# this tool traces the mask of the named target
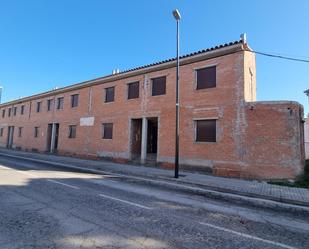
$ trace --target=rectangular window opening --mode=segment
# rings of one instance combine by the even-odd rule
[[[25,107],[23,104],[21,107],[21,115],[24,115]]]
[[[215,119],[211,119],[209,120],[196,120],[196,142],[216,142],[216,124],[217,120]]]
[[[34,137],[38,137],[39,135],[39,127],[35,127],[34,130]]]
[[[72,138],[76,138],[76,132],[77,126],[75,125],[69,125],[69,136],[67,137]]]
[[[105,100],[106,104],[108,102],[114,102],[115,88],[116,87],[107,87],[109,88],[105,88]]]
[[[134,83],[129,83],[128,86],[128,99],[140,98],[139,97],[139,82],[132,82]]]
[[[18,137],[22,137],[22,132],[23,128],[21,127],[19,127],[18,130]]]
[[[196,88],[197,90],[202,89],[212,88],[216,87],[216,66],[210,66],[212,67],[208,67],[196,70],[196,78],[197,84]]]
[[[79,98],[79,94],[73,94],[75,95],[71,95],[71,107],[73,108],[78,106]]]
[[[49,99],[48,101],[47,99],[47,111],[51,111],[53,108],[53,99]]]
[[[38,114],[41,110],[41,102],[37,102],[37,106],[36,111]]]
[[[112,139],[113,137],[113,123],[103,123],[102,126],[102,134],[103,132],[102,137],[104,139]]]
[[[63,109],[64,103],[64,98],[63,97],[59,97],[58,99],[57,97],[57,108],[58,110]]]
[[[160,77],[152,79],[152,96],[165,95],[166,93],[166,76],[162,76],[164,77]]]

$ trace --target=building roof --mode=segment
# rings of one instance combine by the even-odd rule
[[[0,105],[0,107],[17,104],[39,98],[47,97],[53,95],[59,94],[64,92],[71,91],[90,86],[104,83],[145,73],[168,68],[176,66],[176,57],[157,62],[126,70],[120,72],[115,74],[112,74],[90,80],[74,84],[64,87],[41,93],[18,99],[7,102]],[[245,50],[250,50],[247,44],[241,39],[239,40],[219,45],[180,56],[180,65],[184,65],[198,61],[217,57]]]
[[[218,49],[230,46],[241,43],[243,42],[241,40],[237,40],[239,41],[236,41],[219,45],[217,46],[205,49],[190,53],[179,57],[181,59],[204,53]],[[131,69],[126,70],[121,72],[122,73],[128,72],[144,68],[150,67],[152,66],[161,64],[173,61],[177,60],[176,59],[176,57],[175,57],[161,61],[149,64]]]

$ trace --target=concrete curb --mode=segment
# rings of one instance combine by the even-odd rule
[[[5,154],[0,152],[0,156],[8,157],[17,159],[30,161],[55,166],[62,168],[66,168],[75,170],[79,172],[91,173],[104,175],[105,174],[112,174],[119,177],[123,178],[132,179],[136,181],[140,181],[145,182],[152,185],[158,186],[167,187],[171,189],[179,191],[203,196],[214,199],[218,199],[239,204],[243,204],[249,206],[259,208],[264,208],[273,210],[277,211],[297,213],[298,214],[309,216],[309,207],[305,206],[305,205],[285,203],[280,200],[279,201],[262,198],[259,196],[251,196],[245,195],[236,191],[236,193],[229,192],[229,193],[207,188],[203,188],[198,185],[190,184],[186,182],[180,180],[174,179],[170,179],[162,177],[158,180],[154,180],[152,176],[138,175],[130,175],[111,171],[107,171],[88,168],[78,166],[74,166],[66,163],[62,163],[49,161],[28,157],[18,156],[19,155]]]

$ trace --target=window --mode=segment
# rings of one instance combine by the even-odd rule
[[[47,99],[47,111],[51,111],[53,108],[53,99],[49,99],[48,101]]]
[[[14,107],[13,110],[13,115],[16,116],[17,112],[17,107]]]
[[[215,119],[213,120],[197,120],[196,123],[196,142],[216,142],[216,121]]]
[[[69,128],[69,136],[67,137],[72,138],[76,138],[76,127],[78,126],[74,125],[70,125]]]
[[[3,137],[4,129],[5,128],[0,128],[0,137]]]
[[[113,102],[114,100],[115,87],[108,87],[110,88],[106,88],[105,91],[105,102]]]
[[[166,77],[165,76],[161,77],[152,79],[152,96],[162,95],[166,94]]]
[[[209,67],[201,69],[196,70],[196,79],[197,83],[196,90],[203,89],[216,87],[216,66],[211,66],[213,67]]]
[[[37,102],[37,106],[36,111],[37,113],[41,111],[41,102]]]
[[[57,107],[58,111],[59,109],[63,109],[64,102],[64,98],[63,97],[59,97],[58,99],[57,97]]]
[[[35,127],[34,130],[34,137],[38,137],[39,133],[39,127]]]
[[[102,126],[102,130],[103,134],[102,138],[105,139],[112,139],[113,133],[113,123],[103,123]]]
[[[78,94],[73,94],[75,95],[71,95],[71,107],[73,108],[78,106],[79,96]]]
[[[6,109],[2,110],[2,118],[6,117],[5,116],[5,110]]]
[[[19,127],[18,130],[18,137],[22,137],[22,127]]]
[[[21,115],[23,115],[25,110],[25,106],[23,104],[21,107]]]
[[[128,99],[140,98],[139,97],[139,82],[135,82],[133,83],[129,83],[128,86]]]
[[[8,117],[12,116],[11,115],[11,108],[9,108],[8,111]]]

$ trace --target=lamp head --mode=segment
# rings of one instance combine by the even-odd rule
[[[174,17],[178,22],[181,18],[181,16],[179,11],[177,10],[179,9],[175,9],[175,10],[172,12]]]

